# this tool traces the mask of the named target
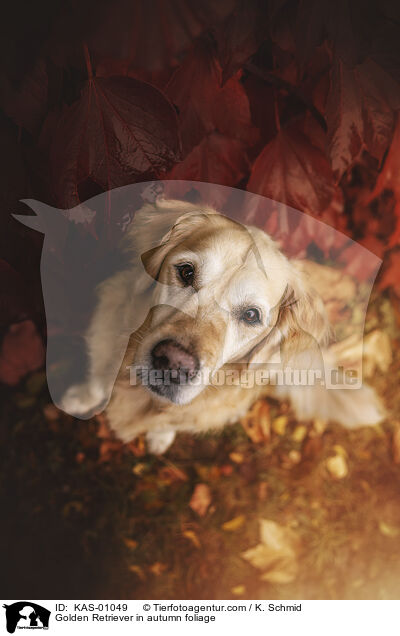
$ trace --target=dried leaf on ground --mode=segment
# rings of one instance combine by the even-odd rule
[[[137,565],[129,565],[128,569],[133,573],[134,573],[138,576],[140,580],[144,581],[146,577],[141,566]]]
[[[270,411],[268,403],[263,400],[258,400],[253,406],[246,416],[240,420],[240,422],[250,439],[255,443],[259,443],[269,441],[271,433]]]
[[[346,459],[342,454],[337,454],[331,457],[326,460],[326,466],[331,476],[336,479],[342,479],[348,475],[348,467]]]
[[[167,568],[166,564],[157,561],[150,566],[149,567],[150,572],[156,576],[160,576],[166,569]]]
[[[245,551],[241,556],[248,561],[256,568],[262,571],[261,579],[273,583],[290,583],[296,578],[298,571],[298,560],[299,542],[297,537],[293,530],[280,525],[274,521],[265,519],[260,519],[260,543],[255,547]]]
[[[201,546],[200,540],[195,532],[191,530],[187,530],[182,532],[182,536],[183,536],[189,540],[196,548],[200,548]]]
[[[305,273],[311,284],[318,292],[325,304],[329,317],[337,317],[347,304],[353,301],[357,290],[356,284],[352,277],[345,273],[340,269],[319,264],[307,259],[297,262],[298,268]]]
[[[244,525],[246,519],[244,515],[240,515],[236,517],[235,517],[228,521],[222,524],[222,529],[228,532],[234,532],[239,529]]]
[[[39,368],[44,364],[45,355],[43,343],[38,333],[34,324],[31,320],[26,320],[10,326],[4,338],[0,352],[0,382],[13,386],[17,384],[26,374]]]
[[[389,524],[384,521],[380,520],[378,526],[379,524],[379,529],[382,535],[383,535],[390,538],[395,538],[399,536],[400,532],[400,528],[396,527],[396,526]]]
[[[365,336],[363,350],[363,370],[366,377],[371,377],[376,369],[383,373],[387,372],[392,361],[392,345],[389,337],[387,333],[379,329],[378,328]]]
[[[190,508],[195,512],[201,517],[205,516],[211,503],[212,499],[210,490],[207,484],[200,483],[196,485],[193,493],[189,503]]]
[[[275,433],[281,436],[285,435],[286,429],[288,422],[289,421],[287,416],[285,415],[281,415],[274,419],[273,423],[272,424],[272,428]]]

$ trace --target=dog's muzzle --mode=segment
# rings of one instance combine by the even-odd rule
[[[153,370],[162,372],[155,386],[151,388],[157,392],[171,399],[169,388],[173,385],[180,386],[187,384],[191,379],[195,378],[199,370],[200,366],[198,358],[179,343],[172,339],[165,339],[154,346],[151,352],[151,365]]]

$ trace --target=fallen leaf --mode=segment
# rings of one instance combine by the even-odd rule
[[[285,435],[286,429],[288,422],[288,417],[285,415],[281,415],[273,420],[272,424],[272,428],[275,433],[281,436]]]
[[[210,505],[212,500],[211,493],[209,488],[207,484],[200,483],[196,485],[193,493],[189,503],[190,508],[195,512],[201,517],[205,516]]]
[[[160,562],[156,562],[150,566],[149,567],[150,572],[156,576],[160,576],[166,569],[167,568],[166,564]]]
[[[281,526],[273,520],[260,519],[260,543],[255,547],[245,551],[241,556],[248,561],[256,568],[262,571],[261,579],[273,583],[290,583],[296,578],[298,571],[298,557],[299,541],[292,529]]]
[[[26,320],[10,326],[5,336],[1,347],[0,356],[0,382],[13,386],[17,384],[26,374],[39,368],[44,364],[45,357],[44,346],[34,324],[31,320]]]
[[[138,565],[129,565],[128,569],[132,572],[135,573],[143,582],[146,578],[145,573],[144,573],[142,568]]]
[[[233,468],[231,464],[224,464],[219,467],[220,474],[226,477],[230,476],[233,472],[234,469]]]
[[[222,526],[221,526],[224,531],[233,532],[239,529],[244,525],[245,521],[246,520],[244,515],[240,515],[222,524]]]
[[[331,457],[326,460],[326,466],[331,476],[337,479],[342,479],[348,475],[348,469],[347,462],[344,456],[338,454],[332,457]]]
[[[186,538],[191,541],[196,548],[200,548],[201,544],[199,539],[195,532],[191,530],[187,530],[182,532],[182,535]]]
[[[59,409],[53,404],[47,404],[43,409],[43,413],[47,421],[52,422],[57,421],[59,418],[61,413]]]
[[[244,585],[240,584],[231,588],[231,592],[236,596],[241,596],[246,593],[246,588]]]
[[[376,329],[365,336],[363,346],[363,371],[366,377],[372,377],[376,370],[385,373],[387,372],[393,359],[392,352],[392,344],[388,335],[386,332],[379,329]]]
[[[379,529],[381,533],[382,534],[387,537],[394,538],[398,537],[400,533],[400,529],[397,527],[389,524],[383,521],[379,521]]]
[[[159,471],[158,475],[159,477],[159,481],[167,485],[171,484],[178,481],[187,481],[188,477],[183,471],[176,466],[171,463],[166,466],[162,467]]]
[[[264,400],[258,400],[253,406],[243,419],[241,419],[240,422],[250,439],[255,443],[259,443],[269,441],[270,437],[270,411],[268,403]]]
[[[349,457],[348,456],[348,454],[345,448],[342,446],[338,444],[333,445],[333,449],[337,455],[339,455],[345,458]]]
[[[298,425],[293,432],[291,437],[293,441],[297,442],[299,443],[303,441],[307,434],[307,427],[303,425]]]
[[[319,418],[317,418],[313,420],[313,428],[317,436],[321,436],[325,431],[327,427],[327,421]]]
[[[244,457],[242,453],[236,452],[231,452],[229,455],[230,459],[235,463],[239,464],[243,463],[244,459]]]
[[[147,454],[147,450],[145,440],[145,435],[140,435],[134,440],[126,445],[126,448],[136,457],[142,457]]]
[[[133,466],[132,471],[135,475],[140,476],[145,472],[147,468],[147,464],[143,463],[144,462],[139,462]]]
[[[302,457],[300,452],[297,450],[293,449],[288,453],[288,457],[291,463],[295,465],[299,463],[300,463]]]

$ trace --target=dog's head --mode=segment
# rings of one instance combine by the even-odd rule
[[[151,308],[138,344],[132,351],[132,362],[138,369],[155,372],[148,386],[158,396],[178,404],[187,404],[201,392],[214,372],[224,366],[241,362],[268,363],[279,345],[288,356],[323,340],[328,332],[322,302],[307,286],[299,271],[282,253],[272,239],[259,229],[243,226],[207,208],[169,201],[145,209],[138,214],[132,234],[146,272],[142,284],[151,294]]]

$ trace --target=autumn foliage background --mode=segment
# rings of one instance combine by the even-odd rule
[[[395,323],[400,320],[400,5],[392,1],[330,0],[189,0],[41,1],[35,3],[17,2],[8,6],[1,24],[0,87],[0,127],[3,164],[0,176],[1,223],[0,248],[0,335],[2,339],[0,374],[6,403],[3,437],[14,449],[7,465],[11,475],[18,469],[18,434],[32,450],[23,457],[33,464],[37,439],[26,422],[42,417],[40,371],[44,361],[45,324],[39,272],[42,236],[20,225],[10,214],[28,212],[21,199],[33,198],[59,208],[71,208],[101,192],[128,184],[161,178],[204,181],[246,189],[298,208],[342,231],[384,260],[375,289],[390,307]],[[292,254],[332,260],[361,282],[367,274],[346,241],[326,244],[324,236],[309,235],[306,224],[294,228],[290,224],[281,228],[282,241]],[[93,423],[81,433],[69,419],[78,448],[70,449],[72,465],[94,472],[90,477],[79,477],[69,464],[58,473],[60,450],[49,450],[57,474],[71,470],[76,483],[86,479],[87,492],[95,489],[98,442],[107,435]],[[42,445],[55,444],[62,427],[50,407],[38,434]],[[108,219],[92,217],[82,230],[93,239],[92,250],[103,250]],[[102,518],[97,499],[92,508],[78,496],[63,503],[66,518],[90,507],[89,517]],[[113,456],[121,474],[123,451],[117,442],[108,442],[99,455],[106,464]],[[245,483],[252,483],[254,456],[245,471],[247,447],[230,464],[240,468]],[[220,453],[236,452],[226,439],[216,454],[205,452],[206,461],[228,465]],[[158,482],[188,485],[189,475],[176,473],[157,474]],[[197,528],[185,522],[186,539],[196,551],[202,545]],[[81,541],[83,523],[75,520],[68,540],[72,554],[75,532]],[[158,577],[168,568],[161,555],[149,566]],[[147,580],[144,563],[131,565],[140,585]],[[52,522],[54,553],[58,548],[58,524],[47,510]],[[132,468],[136,478],[154,468],[153,460],[143,468]],[[42,474],[31,497],[35,498],[47,483]],[[162,587],[164,596],[178,597],[177,577],[172,591]],[[200,588],[187,583],[184,594],[200,595]],[[259,212],[250,221],[270,230]],[[141,465],[144,452],[138,445],[132,455]],[[18,510],[16,521],[35,513]],[[229,586],[212,594],[231,595]],[[25,536],[10,523],[9,533]],[[223,468],[218,476],[229,476],[233,469]],[[336,595],[336,583],[330,583],[329,594]],[[25,375],[36,370],[36,383]],[[23,476],[18,483],[26,500]],[[131,550],[136,540],[125,538]],[[262,503],[267,495],[255,496]],[[46,573],[55,576],[49,564]]]

